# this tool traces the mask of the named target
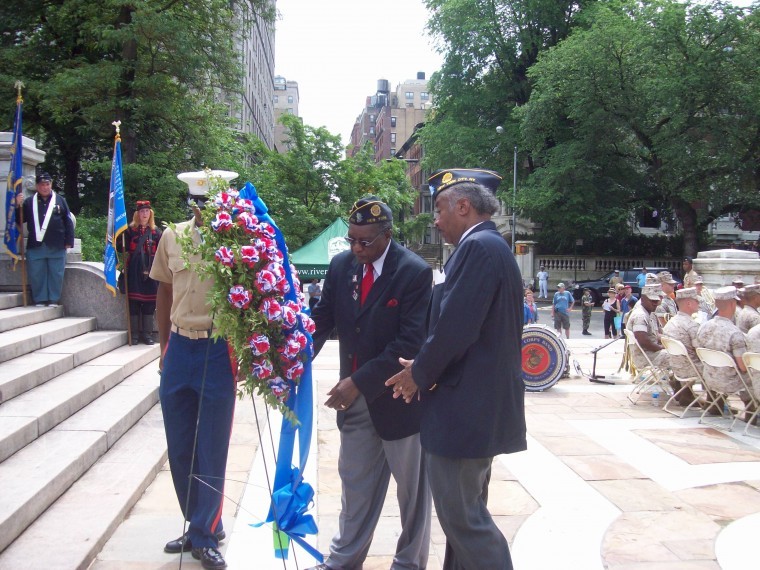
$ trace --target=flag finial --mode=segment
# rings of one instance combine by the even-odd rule
[[[115,139],[120,142],[120,129],[121,121],[117,120],[112,122],[112,125],[115,127],[116,131]]]
[[[14,85],[14,86],[17,90],[17,102],[19,103],[23,102],[22,96],[21,92],[25,85],[22,81],[18,80],[17,80]]]

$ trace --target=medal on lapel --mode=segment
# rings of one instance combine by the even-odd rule
[[[354,286],[354,291],[353,289],[352,297],[354,301],[357,301],[359,296],[358,291],[358,278],[356,274],[354,274],[352,278],[352,282]]]

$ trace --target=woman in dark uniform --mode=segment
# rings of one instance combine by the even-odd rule
[[[126,233],[127,254],[126,259],[126,273],[132,340],[133,345],[139,341],[150,346],[155,343],[153,338],[154,324],[153,317],[156,305],[157,282],[149,277],[150,271],[162,231],[155,226],[154,214],[149,201],[137,201],[132,223],[130,224]]]

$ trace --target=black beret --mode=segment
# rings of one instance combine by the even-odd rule
[[[355,202],[349,215],[349,223],[357,225],[365,225],[393,221],[392,211],[385,203],[375,196],[370,195],[362,198]]]
[[[431,175],[428,181],[434,201],[438,194],[456,184],[464,182],[469,182],[479,184],[483,186],[495,194],[498,187],[502,179],[500,175],[494,171],[481,169],[446,169],[438,170]]]
[[[36,183],[39,183],[44,181],[48,181],[52,182],[52,178],[50,174],[46,172],[41,172],[36,175]]]

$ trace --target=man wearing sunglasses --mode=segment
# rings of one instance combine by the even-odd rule
[[[311,313],[316,325],[314,344],[317,353],[335,329],[339,335],[340,379],[329,392],[325,405],[336,410],[341,439],[338,467],[342,485],[342,505],[338,532],[331,542],[329,558],[313,569],[337,569],[360,568],[367,555],[383,505],[391,474],[397,483],[401,526],[392,568],[424,569],[427,563],[430,534],[431,498],[424,473],[419,436],[419,407],[416,402],[406,408],[403,400],[394,399],[391,389],[385,386],[385,380],[400,370],[399,357],[415,354],[424,340],[426,314],[432,286],[432,271],[424,261],[392,239],[392,212],[387,205],[374,196],[366,196],[355,203],[350,214],[347,240],[351,249],[335,256],[330,264],[320,299]]]

